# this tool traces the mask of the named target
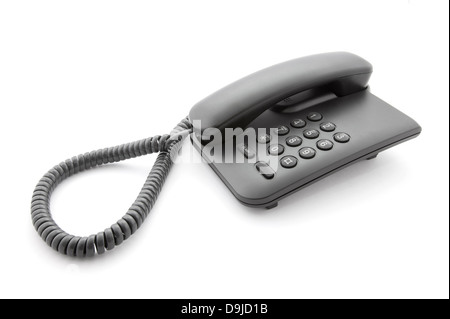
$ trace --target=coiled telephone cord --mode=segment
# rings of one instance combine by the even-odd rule
[[[76,156],[61,163],[50,170],[41,178],[34,191],[31,206],[31,216],[34,227],[43,240],[52,248],[62,254],[74,257],[91,257],[97,254],[102,254],[120,245],[138,230],[150,212],[161,190],[173,164],[173,160],[181,146],[183,141],[192,131],[192,125],[186,117],[179,123],[169,135],[157,136],[114,147],[107,148]],[[113,163],[140,156],[156,153],[160,153],[157,158],[138,197],[123,217],[109,228],[97,234],[86,237],[80,237],[69,234],[60,228],[53,219],[50,210],[50,199],[53,191],[63,180],[78,173],[104,164]]]

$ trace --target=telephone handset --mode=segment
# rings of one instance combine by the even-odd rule
[[[31,210],[33,224],[38,233],[47,244],[60,253],[75,257],[88,257],[103,253],[121,244],[136,232],[148,215],[161,189],[184,139],[189,135],[194,146],[240,202],[246,206],[272,208],[285,197],[335,172],[361,160],[375,158],[379,152],[419,135],[422,129],[415,121],[369,92],[367,86],[372,70],[371,64],[356,55],[343,52],[334,52],[304,57],[279,64],[255,73],[229,85],[196,104],[191,110],[188,118],[182,120],[170,134],[153,137],[72,157],[51,169],[39,182],[33,194]],[[105,164],[149,154],[156,152],[160,153],[138,197],[123,217],[110,227],[96,234],[84,237],[74,236],[63,231],[52,218],[49,207],[51,193],[60,182],[76,173]]]
[[[313,55],[285,62],[262,70],[237,81],[214,93],[198,103],[191,110],[188,117],[192,120],[200,120],[204,128],[217,128],[221,130],[232,127],[246,127],[250,122],[276,103],[306,90],[321,87],[326,87],[338,96],[344,96],[364,90],[367,86],[372,70],[371,64],[354,54],[342,52]]]

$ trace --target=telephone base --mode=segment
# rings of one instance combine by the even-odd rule
[[[249,124],[247,128],[265,129],[269,134],[248,137],[248,146],[255,154],[242,163],[234,161],[235,154],[246,154],[240,150],[228,153],[225,149],[210,156],[207,149],[203,152],[204,146],[195,134],[191,135],[191,140],[194,146],[239,201],[248,207],[273,208],[275,203],[325,177],[359,161],[376,158],[377,154],[391,147],[418,136],[422,129],[415,121],[366,90],[360,92],[334,98],[294,113],[274,112],[269,108],[257,117]],[[274,163],[272,170],[261,173],[256,164],[262,162],[263,167]],[[280,153],[270,153],[269,146],[275,146]],[[249,160],[254,158],[255,164]],[[331,125],[331,130],[326,124]]]

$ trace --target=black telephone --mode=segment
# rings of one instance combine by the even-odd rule
[[[356,55],[344,52],[335,52],[304,57],[279,64],[257,72],[227,86],[196,104],[191,110],[188,118],[181,121],[170,134],[153,137],[131,143],[99,150],[73,157],[52,168],[39,182],[33,194],[31,211],[33,224],[39,234],[49,246],[63,254],[76,257],[95,256],[122,244],[141,226],[154,204],[184,139],[189,135],[194,146],[241,203],[248,206],[274,208],[281,199],[357,161],[375,158],[379,152],[419,135],[422,128],[412,119],[370,93],[367,87],[372,71],[372,65]],[[51,194],[60,182],[76,173],[101,165],[119,161],[156,152],[160,153],[139,196],[124,216],[116,223],[98,234],[85,237],[74,236],[64,232],[51,217],[49,205]]]
[[[309,56],[282,63],[260,71],[231,84],[201,101],[192,108],[189,115],[190,121],[196,121],[206,128],[218,128],[222,133],[226,128],[241,127],[262,128],[253,140],[247,131],[249,141],[237,146],[250,161],[224,161],[225,149],[217,156],[202,152],[214,170],[241,203],[249,206],[270,208],[276,206],[279,200],[320,179],[359,160],[374,158],[380,151],[417,136],[421,131],[420,126],[412,119],[370,93],[367,88],[372,71],[372,65],[356,55],[343,52],[337,52]],[[197,127],[197,134],[193,135],[194,144],[201,152],[206,130]],[[255,142],[253,148],[246,143]],[[264,149],[260,153],[255,149]]]

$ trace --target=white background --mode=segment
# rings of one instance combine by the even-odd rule
[[[0,298],[22,297],[251,298],[449,298],[448,138],[449,88],[448,1],[227,1],[2,1],[0,7],[1,205],[1,229]],[[170,131],[196,102],[230,82],[267,66],[304,55],[338,50],[351,51],[375,65],[370,91],[417,120],[424,128],[421,136],[381,154],[376,160],[358,163],[282,201],[277,209],[267,211],[242,207],[207,165],[184,162],[175,166],[149,218],[136,235],[116,250],[91,260],[77,260],[54,253],[38,236],[30,223],[29,208],[33,188],[42,175],[54,165],[73,155]],[[85,236],[103,230],[122,216],[136,197],[155,159],[154,155],[87,172],[64,182],[54,193],[51,210],[62,229]]]

